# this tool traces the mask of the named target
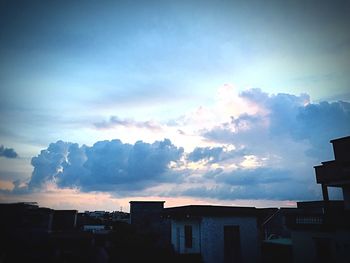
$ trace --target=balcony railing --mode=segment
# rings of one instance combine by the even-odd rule
[[[350,229],[350,214],[346,212],[339,212],[337,213],[315,214],[296,214],[287,216],[287,220],[286,222],[289,227],[293,229],[314,229],[323,230],[330,229],[345,228]]]
[[[315,224],[319,225],[323,224],[324,221],[322,216],[297,216],[295,222],[296,220],[296,224]]]

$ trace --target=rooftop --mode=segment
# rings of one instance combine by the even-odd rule
[[[350,143],[350,136],[345,136],[347,137],[344,137],[333,139],[330,141],[331,143],[336,142],[340,142],[341,141]]]
[[[334,155],[335,159],[330,161],[325,161],[321,163],[321,165],[314,166],[316,174],[316,179],[317,183],[329,186],[341,187],[347,184],[350,184],[350,136],[346,136],[348,137],[344,137],[332,140]]]
[[[55,213],[78,213],[78,210],[54,210]]]
[[[189,206],[184,206],[168,208],[164,209],[164,214],[169,217],[186,217],[186,218],[190,217],[211,216],[216,216],[220,217],[227,216],[249,216],[254,217],[260,215],[261,211],[253,207],[245,207],[223,206],[199,205],[187,205]]]
[[[138,203],[165,203],[165,201],[130,201],[129,203],[131,204]]]
[[[307,201],[297,202],[297,207],[303,209],[311,209],[328,208],[332,208],[344,210],[344,201],[342,200],[331,200],[327,201],[321,200],[319,201]]]

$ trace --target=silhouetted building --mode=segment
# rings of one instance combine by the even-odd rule
[[[331,141],[334,150],[335,160],[324,162],[319,166],[315,166],[316,177],[317,183],[321,184],[323,195],[323,201],[302,202],[298,202],[296,211],[288,216],[287,224],[291,231],[294,262],[350,262],[350,208],[349,204],[350,168],[350,136]],[[335,187],[341,187],[343,190],[344,201],[333,201],[329,200],[328,191],[328,186]]]
[[[327,186],[338,187],[342,188],[345,205],[345,209],[350,209],[350,136],[342,138],[331,140],[332,145],[333,143],[333,148],[335,159],[331,161],[322,162],[323,165],[315,166],[316,178],[318,184],[321,184],[322,188],[323,198],[325,201],[329,200],[328,191]]]
[[[76,210],[54,210],[53,219],[53,223],[52,225],[53,231],[63,231],[72,230],[76,228],[77,224],[77,219],[78,211]]]
[[[295,208],[282,208],[278,209],[276,208],[272,214],[268,217],[265,220],[262,224],[263,238],[265,240],[269,240],[273,239],[275,240],[280,238],[285,239],[287,239],[291,237],[291,233],[289,228],[287,226],[287,217],[297,209]]]
[[[0,223],[2,227],[0,238],[0,250],[1,262],[43,262],[48,261],[50,255],[49,242],[49,236],[51,231],[53,210],[46,208],[40,208],[34,203],[14,203],[12,204],[0,204]]]
[[[287,223],[290,214],[292,214],[297,211],[297,208],[281,208],[276,210],[270,216],[266,218],[262,224],[263,239],[262,242],[262,263],[277,262],[282,262],[289,263],[293,262],[293,253],[292,246],[291,231],[288,226]]]
[[[119,211],[115,211],[111,213],[111,220],[114,222],[118,221],[121,222],[130,222],[130,214],[125,212]]]
[[[165,201],[130,201],[130,223],[133,225],[138,225],[143,227],[147,227],[153,224],[157,224],[161,219],[161,215],[164,208],[164,205]]]
[[[52,226],[53,210],[48,208],[39,208],[36,203],[11,203],[7,204],[0,204],[0,210],[1,214],[0,219],[1,225],[6,227],[6,230],[12,229],[12,231],[16,230],[21,231],[29,230],[37,232],[45,232],[47,233],[51,231]]]
[[[130,201],[130,224],[136,228],[140,232],[149,234],[154,236],[155,241],[159,247],[166,247],[170,245],[170,221],[163,218],[164,205],[165,201]]]
[[[108,214],[109,214],[108,212],[104,211],[85,211],[85,215],[86,214],[91,217],[94,218],[98,218],[102,219]]]
[[[215,206],[191,205],[179,207],[166,208],[165,213],[171,221],[171,242],[175,251],[180,254],[196,254],[200,255],[204,263],[245,262],[259,262],[260,258],[260,235],[259,224],[261,215],[266,211],[256,209],[255,207],[237,207]]]

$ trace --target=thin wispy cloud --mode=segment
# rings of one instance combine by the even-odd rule
[[[139,128],[143,128],[155,131],[159,131],[163,128],[160,127],[162,126],[157,123],[153,121],[145,121],[143,122],[137,121],[130,119],[120,119],[119,117],[115,116],[111,116],[109,120],[107,121],[98,122],[94,123],[94,126],[99,129],[108,129],[113,128],[117,126],[122,126],[127,128],[134,127]]]

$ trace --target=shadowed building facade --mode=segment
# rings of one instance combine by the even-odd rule
[[[322,188],[323,198],[325,201],[329,201],[328,191],[327,187],[338,187],[342,188],[345,208],[350,210],[350,136],[332,140],[331,141],[333,146],[334,156],[334,160],[322,162],[322,164],[318,166],[315,166],[316,178],[318,184],[321,184]]]
[[[141,233],[152,235],[155,237],[155,241],[158,247],[166,247],[170,246],[170,224],[169,220],[165,220],[162,216],[164,209],[164,205],[165,201],[130,201],[130,224],[134,227]]]
[[[216,206],[191,205],[180,207],[166,208],[164,213],[171,221],[171,242],[175,251],[180,254],[199,255],[204,263],[253,262],[260,262],[260,236],[259,227],[260,217],[263,211],[252,207],[238,207]]]
[[[297,203],[297,209],[288,218],[287,223],[291,231],[293,247],[294,262],[324,262],[350,262],[350,191],[350,136],[332,140],[335,160],[323,162],[320,166],[315,166],[316,180],[322,187],[323,201],[301,202]],[[327,187],[340,187],[343,191],[343,200],[329,200],[328,191]]]

